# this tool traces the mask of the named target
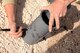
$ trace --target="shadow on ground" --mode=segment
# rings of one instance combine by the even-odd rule
[[[74,25],[74,23],[79,21],[80,19],[80,11],[77,10],[79,9],[75,8],[77,7],[72,5],[70,9],[68,9],[68,11],[66,15],[66,16],[61,18],[60,21],[61,28],[58,30],[52,30],[54,31],[42,39],[46,38],[46,39],[53,36],[53,35],[57,34],[66,30],[66,31],[71,30],[73,29]]]
[[[24,27],[22,28],[26,27],[27,29],[27,24],[23,23],[22,18],[23,14],[23,10],[25,7],[25,2],[28,0],[18,0],[16,4],[16,13],[17,17],[16,15],[17,19],[16,17],[16,22],[18,25]]]
[[[64,36],[60,41],[59,39],[59,42],[52,46],[48,48],[48,50],[44,53],[80,53],[80,26],[78,26],[78,27],[69,33]]]
[[[64,35],[65,36],[61,39],[55,44],[49,47],[47,51],[44,53],[80,53],[80,24],[79,26],[70,32],[68,34]],[[69,8],[67,15],[65,17],[67,18],[63,20],[63,23],[66,23],[62,26],[65,26],[64,29],[66,28],[66,30],[69,29],[71,30],[73,27],[75,22],[78,22],[80,19],[80,10],[79,12],[75,6],[72,6],[70,10]],[[52,31],[52,35],[54,35],[63,31],[65,30],[60,30],[58,31],[55,32],[57,33],[53,32]],[[66,21],[66,19],[67,19],[67,20]],[[50,35],[50,37],[51,37],[51,36]],[[49,43],[50,43],[50,42],[49,41]]]

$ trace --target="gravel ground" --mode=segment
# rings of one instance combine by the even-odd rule
[[[6,32],[4,32],[0,31],[0,53],[80,53],[80,40],[79,42],[80,38],[79,40],[80,30],[80,5],[75,3],[76,2],[74,2],[71,7],[72,8],[68,9],[68,12],[66,16],[64,16],[66,17],[62,19],[61,22],[64,27],[57,31],[53,31],[50,36],[44,37],[47,39],[45,40],[44,40],[38,43],[33,45],[29,45],[23,41],[23,38],[20,38],[16,39],[12,37]],[[43,0],[45,2],[43,2],[40,0],[18,0],[17,4],[16,5],[17,9],[16,14],[17,16],[15,17],[19,17],[16,21],[18,25],[23,25],[21,26],[26,27],[28,26],[40,15],[40,11],[39,7],[48,5],[49,3],[47,1]],[[5,11],[3,7],[3,5],[2,7],[0,3],[0,27],[3,28],[8,28],[8,22]]]

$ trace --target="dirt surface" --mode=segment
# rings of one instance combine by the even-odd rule
[[[74,2],[69,10],[68,8],[68,12],[66,16],[64,16],[66,17],[62,19],[61,22],[63,22],[63,26],[66,26],[57,31],[53,32],[52,33],[52,35],[49,39],[48,41],[48,45],[49,47],[47,51],[45,52],[48,53],[80,53],[80,5],[79,5],[75,3]],[[53,34],[57,34],[55,35],[53,35]]]
[[[75,3],[75,1],[71,6],[70,10],[69,8],[68,11],[68,12],[66,16],[64,16],[66,17],[61,19],[61,26],[62,24],[63,28],[61,28],[57,31],[53,31],[51,34],[51,35],[44,37],[46,38],[43,38],[47,40],[44,40],[36,44],[32,45],[28,45],[28,44],[24,42],[23,38],[21,37],[17,39],[16,39],[12,37],[6,32],[4,32],[0,31],[0,53],[80,53],[80,5]],[[50,3],[44,0],[43,1],[45,2],[43,2],[40,0],[18,0],[17,4],[16,5],[17,9],[16,14],[18,16],[15,16],[19,18],[16,19],[16,21],[18,25],[22,25],[24,27],[22,28],[27,27],[40,15],[40,11],[41,12],[39,7],[48,5]],[[0,3],[0,27],[3,28],[8,28],[8,22],[5,11],[2,5]]]

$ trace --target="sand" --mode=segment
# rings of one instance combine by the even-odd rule
[[[80,37],[79,39],[80,35],[79,37],[80,33],[80,5],[75,3],[76,2],[72,3],[72,5],[70,9],[68,9],[68,12],[64,19],[62,19],[61,24],[63,21],[63,26],[66,26],[66,29],[65,27],[60,29],[61,30],[55,31],[53,31],[51,35],[44,37],[47,39],[45,40],[44,40],[36,44],[32,45],[28,45],[28,44],[24,42],[23,38],[21,37],[17,39],[14,38],[9,35],[8,32],[4,32],[0,31],[0,53],[80,53]],[[16,21],[18,25],[22,25],[23,27],[24,28],[29,26],[40,14],[40,8],[41,6],[45,6],[49,5],[49,2],[48,2],[44,0],[43,1],[45,2],[43,2],[40,0],[18,0],[17,4],[16,5],[17,9],[16,14],[17,16]],[[0,3],[0,27],[3,28],[8,28],[8,22],[5,11],[3,7],[3,5],[2,7]]]

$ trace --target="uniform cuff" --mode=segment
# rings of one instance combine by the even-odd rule
[[[7,4],[15,4],[15,0],[2,0],[2,4],[5,6]]]

